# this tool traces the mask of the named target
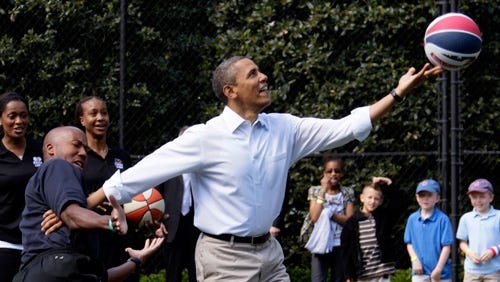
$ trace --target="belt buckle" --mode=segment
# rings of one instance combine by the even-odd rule
[[[254,237],[255,238],[257,237],[251,236],[250,244],[251,243],[253,245],[255,245],[254,241]]]

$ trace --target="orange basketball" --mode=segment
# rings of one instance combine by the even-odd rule
[[[133,197],[131,202],[124,204],[123,208],[125,213],[128,220],[139,227],[143,227],[147,222],[152,222],[156,220],[161,220],[164,214],[165,204],[161,193],[155,188],[148,189],[144,192]]]

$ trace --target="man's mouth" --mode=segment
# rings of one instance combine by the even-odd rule
[[[83,161],[77,160],[78,161],[74,161],[74,164],[82,169],[83,169],[84,163]]]

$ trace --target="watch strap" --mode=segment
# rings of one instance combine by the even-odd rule
[[[392,89],[390,93],[390,94],[394,99],[397,103],[402,103],[405,99],[405,97],[402,97],[397,94],[395,89]]]
[[[139,258],[135,257],[131,256],[133,257],[131,257],[127,260],[132,262],[135,263],[136,267],[136,271],[137,270],[140,268],[141,264],[141,260]]]

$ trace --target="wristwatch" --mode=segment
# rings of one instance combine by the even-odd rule
[[[391,89],[393,90],[390,93],[390,94],[394,99],[397,103],[402,103],[405,99],[405,97],[402,97],[397,94],[395,89]]]
[[[136,271],[140,268],[141,264],[141,260],[139,258],[135,257],[131,256],[133,257],[131,257],[127,260],[132,262],[135,263],[136,267]]]

